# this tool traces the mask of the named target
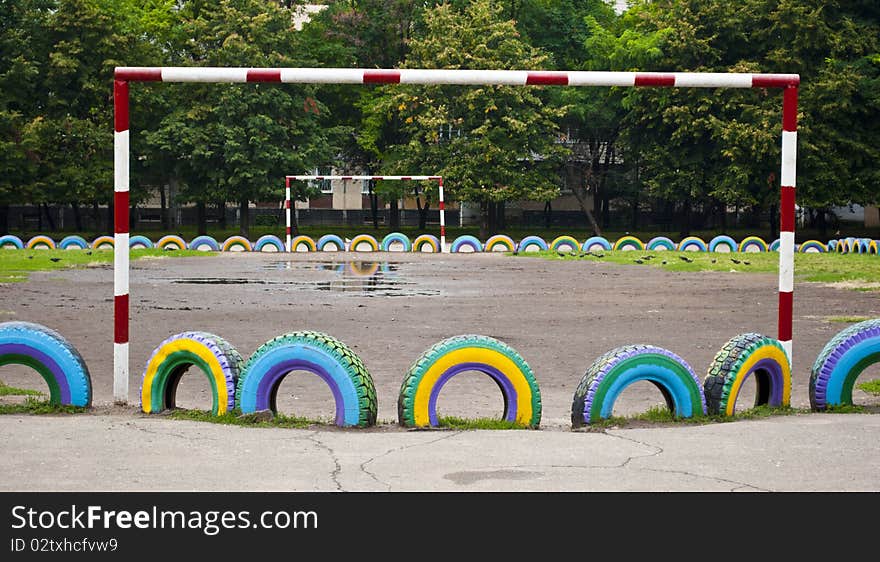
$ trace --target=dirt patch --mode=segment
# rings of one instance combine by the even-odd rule
[[[225,253],[212,257],[175,258],[131,262],[129,407],[111,407],[113,382],[113,270],[96,268],[34,273],[27,283],[0,286],[0,307],[17,320],[38,322],[59,331],[79,349],[92,374],[95,406],[136,413],[140,400],[140,381],[150,352],[170,335],[189,330],[211,331],[232,343],[245,358],[268,339],[295,330],[318,330],[342,340],[361,356],[373,376],[379,399],[379,421],[394,426],[400,385],[411,364],[432,344],[458,334],[481,334],[502,340],[526,358],[540,385],[543,407],[542,426],[568,427],[573,392],[590,363],[604,352],[621,345],[642,343],[665,347],[687,360],[701,381],[715,353],[730,338],[743,332],[777,333],[777,275],[736,272],[677,273],[646,266],[519,258],[493,254],[298,253],[294,254]],[[807,408],[809,370],[824,344],[847,325],[823,320],[830,315],[880,317],[878,294],[802,282],[795,287],[793,407]],[[464,417],[500,416],[503,404],[501,393],[488,377],[464,377],[444,389],[439,405],[442,415]],[[324,419],[333,417],[332,395],[316,377],[292,373],[279,389],[278,408],[282,413]],[[637,383],[620,395],[613,415],[632,415],[664,402],[659,391],[650,384]],[[183,377],[177,398],[180,407],[210,409],[211,394],[207,378],[194,371]],[[44,390],[42,379],[27,368],[10,366],[0,368],[0,379],[13,386]],[[745,386],[737,406],[750,406],[749,389]]]

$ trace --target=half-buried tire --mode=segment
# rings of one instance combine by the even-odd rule
[[[654,384],[661,392],[670,410],[676,418],[685,418],[705,414],[706,408],[702,386],[690,366],[680,357],[670,351],[652,345],[629,345],[616,348],[597,358],[586,371],[574,394],[571,413],[572,427],[577,428],[611,417],[616,399],[625,388],[636,381],[645,380]]]
[[[809,385],[809,396],[812,409],[818,411],[826,410],[828,406],[848,405],[852,403],[852,389],[857,378],[866,368],[880,361],[880,318],[860,322],[848,327],[840,332],[826,344],[813,365]]]
[[[198,367],[209,379],[212,392],[212,415],[223,415],[234,408],[236,384],[242,367],[243,361],[239,353],[227,342],[218,336],[204,332],[191,331],[174,335],[162,342],[153,352],[147,363],[142,379],[141,394],[142,411],[146,413],[155,413],[176,407],[176,394],[178,385],[183,375],[191,365]]]
[[[86,407],[91,406],[92,396],[92,386],[89,371],[82,357],[73,345],[57,332],[45,326],[29,322],[15,321],[0,323],[0,366],[14,364],[29,366],[38,372],[49,386],[50,404]]]
[[[411,427],[439,426],[439,421],[436,407],[439,394],[446,382],[459,373],[467,371],[478,371],[491,377],[501,390],[504,400],[503,419],[521,426],[536,428],[540,423],[542,407],[540,391],[536,380],[529,366],[517,352],[502,342],[486,336],[474,335],[462,335],[446,339],[436,344],[423,353],[412,365],[402,383],[398,400],[398,417],[400,425]]]
[[[785,407],[790,404],[791,384],[791,371],[790,362],[784,349],[778,340],[755,333],[745,333],[730,339],[715,356],[703,384],[708,414],[735,415],[735,404],[744,382],[748,376],[754,375],[756,386],[755,406],[766,405],[773,407]]]
[[[342,342],[324,333],[309,331],[297,331],[277,337],[260,346],[248,360],[239,379],[236,392],[236,403],[244,414],[268,409],[275,412],[277,391],[284,377],[292,371],[307,371],[319,376],[330,388],[335,401],[335,423],[339,426],[352,426],[367,427],[375,424],[377,415],[377,398],[372,378],[358,355]]]

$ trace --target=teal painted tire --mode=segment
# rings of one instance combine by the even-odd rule
[[[683,252],[688,251],[707,252],[708,247],[704,240],[695,236],[689,236],[681,240],[678,245],[678,250]]]
[[[316,251],[334,251],[327,248],[333,247],[335,251],[344,252],[345,250],[345,241],[340,237],[333,234],[328,234],[320,237],[316,243]]]
[[[672,251],[676,250],[676,245],[670,238],[662,236],[658,236],[651,239],[647,242],[646,246],[649,251],[658,251],[667,250]]]
[[[0,248],[5,249],[23,249],[24,245],[21,239],[14,235],[4,235],[0,237]]]
[[[387,252],[394,251],[396,250],[391,250],[391,246],[396,243],[401,244],[404,248],[399,251],[408,252],[412,251],[412,241],[405,235],[398,232],[388,233],[382,240],[381,245],[381,250]]]
[[[83,237],[75,235],[71,235],[62,239],[59,243],[58,248],[66,250],[71,249],[85,249],[89,248],[89,244]],[[2,242],[0,242],[0,247],[2,247]]]
[[[646,248],[644,244],[638,237],[628,235],[620,238],[616,241],[613,247],[613,250],[618,251],[642,251]]]
[[[565,235],[554,238],[550,243],[550,247],[557,252],[560,251],[577,252],[580,248],[580,243],[573,237],[568,235]]]
[[[276,412],[276,395],[281,382],[290,371],[307,371],[319,376],[330,387],[336,406],[335,423],[339,426],[367,427],[375,424],[377,415],[377,398],[372,378],[358,355],[345,344],[326,334],[310,331],[297,331],[279,336],[260,346],[249,358],[238,381],[236,392],[236,403],[244,414],[268,409]]]
[[[765,241],[761,238],[756,236],[749,236],[742,239],[739,245],[739,252],[745,253],[748,252],[767,252],[769,248]]]
[[[612,251],[612,245],[606,238],[599,236],[594,236],[586,239],[581,248],[585,253],[599,249],[607,251]]]
[[[706,413],[706,404],[702,386],[690,366],[680,357],[665,349],[649,345],[629,345],[616,348],[597,358],[586,371],[574,394],[571,412],[572,427],[577,428],[611,417],[615,400],[625,388],[636,381],[645,380],[654,384],[661,392],[670,410],[676,417],[687,418]]]
[[[89,371],[82,357],[73,345],[59,333],[43,325],[27,322],[15,321],[0,323],[0,366],[12,364],[24,365],[32,368],[40,374],[49,387],[50,404],[89,407],[92,401],[92,384]]]
[[[519,253],[525,253],[531,251],[547,251],[549,247],[546,241],[541,237],[533,235],[529,235],[521,239],[516,250]]]
[[[710,240],[708,248],[709,252],[737,252],[739,247],[739,246],[735,240],[729,236],[723,235],[719,235]],[[722,248],[726,248],[726,250],[720,249]]]
[[[149,249],[154,248],[154,244],[150,239],[145,236],[138,235],[130,237],[129,242],[129,249]]]
[[[277,236],[269,234],[262,236],[255,241],[253,248],[254,252],[272,251],[267,249],[271,247],[275,249],[274,252],[285,252],[285,243]]]

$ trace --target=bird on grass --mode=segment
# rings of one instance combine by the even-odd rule
[[[637,259],[633,261],[638,264],[643,264],[645,263],[643,259]]]
[[[735,264],[739,264],[741,263],[740,260],[734,259],[736,258],[731,258],[731,261]]]
[[[53,262],[57,262],[61,260],[61,258],[53,257],[48,258]]]
[[[693,262],[693,259],[689,258],[685,256],[679,256],[681,260],[682,260],[689,263]]]

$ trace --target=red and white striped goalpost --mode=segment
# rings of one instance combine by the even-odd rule
[[[443,187],[443,178],[439,176],[364,175],[363,175],[291,175],[285,177],[285,202],[286,224],[286,251],[291,252],[291,201],[290,184],[291,180],[303,181],[318,180],[341,180],[345,181],[364,180],[392,180],[437,181],[439,193],[440,227],[440,252],[445,252],[445,209]]]
[[[171,67],[116,67],[114,89],[115,117],[114,154],[115,255],[114,260],[114,397],[117,402],[127,403],[129,380],[129,245],[129,82],[263,83],[379,84],[553,86],[745,88],[783,89],[782,124],[782,149],[780,209],[778,337],[792,360],[792,341],[797,112],[799,74],[721,73],[686,73],[571,71],[394,69]]]

